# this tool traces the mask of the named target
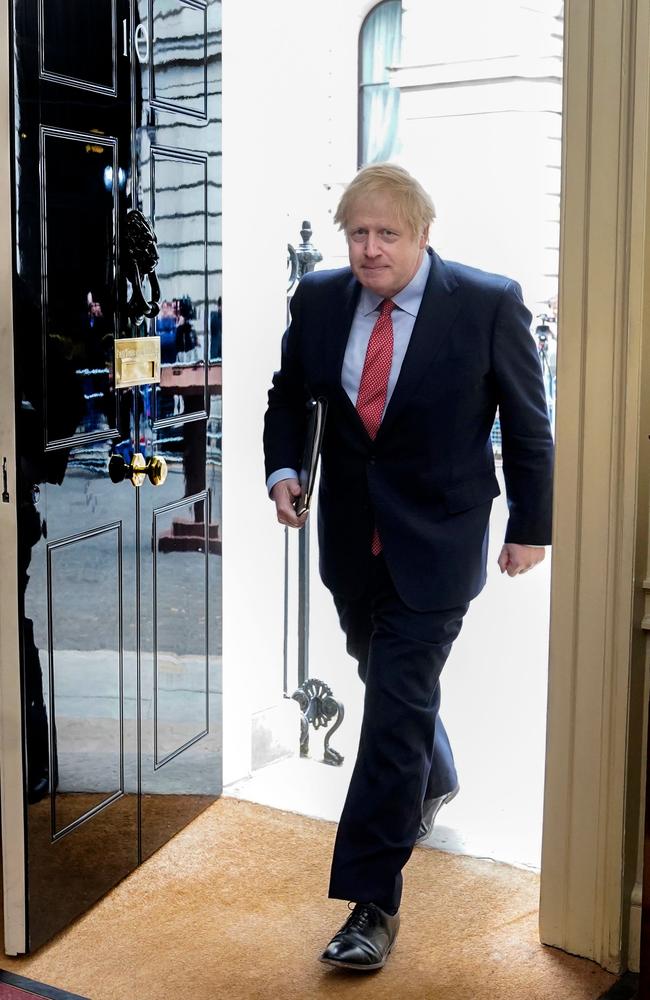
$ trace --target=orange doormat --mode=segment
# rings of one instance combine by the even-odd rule
[[[96,1000],[299,1000],[350,998],[380,1000],[596,1000],[616,979],[595,964],[539,945],[537,928],[538,876],[501,864],[446,854],[428,848],[416,849],[406,871],[401,933],[387,966],[377,974],[344,973],[317,962],[318,954],[347,915],[346,903],[325,898],[335,825],[232,799],[221,799],[67,930],[32,957],[0,960],[0,967]]]

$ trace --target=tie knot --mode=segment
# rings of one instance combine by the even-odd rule
[[[381,305],[380,314],[380,318],[384,317],[389,316],[395,307],[395,303],[390,299],[384,299]]]

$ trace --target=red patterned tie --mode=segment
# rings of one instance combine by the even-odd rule
[[[396,305],[389,299],[385,299],[382,304],[379,316],[374,326],[369,340],[359,388],[356,407],[368,435],[374,440],[379,429],[385,405],[393,352],[393,327],[391,313]],[[378,555],[383,547],[376,526],[371,543],[372,555]]]

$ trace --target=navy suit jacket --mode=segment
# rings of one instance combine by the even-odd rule
[[[310,273],[303,277],[291,303],[291,323],[283,339],[281,369],[274,374],[265,420],[264,443],[267,476],[281,468],[300,468],[306,423],[306,400],[323,395],[329,402],[322,456],[318,511],[321,577],[328,588],[345,599],[360,597],[368,576],[371,536],[377,523],[389,572],[402,601],[418,612],[455,607],[471,600],[485,584],[489,517],[493,498],[499,494],[490,435],[497,407],[500,413],[504,471],[509,511],[506,541],[542,545],[550,543],[553,447],[540,364],[529,326],[531,319],[516,281],[441,259],[429,249],[433,262],[399,378],[374,441],[368,436],[356,410],[340,383],[343,357],[361,286],[348,268]]]

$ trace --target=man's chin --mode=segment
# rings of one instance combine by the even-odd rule
[[[383,269],[376,272],[365,270],[361,270],[357,272],[356,276],[362,285],[378,294],[389,295],[391,284],[388,273]]]

